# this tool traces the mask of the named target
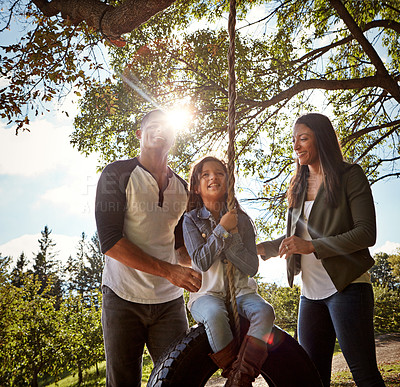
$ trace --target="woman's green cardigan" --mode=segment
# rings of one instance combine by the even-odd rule
[[[367,247],[374,245],[376,240],[376,224],[374,204],[370,187],[362,168],[358,165],[345,163],[344,170],[339,187],[337,187],[338,206],[334,208],[325,203],[326,192],[322,184],[317,194],[308,221],[308,231],[311,237],[317,259],[321,259],[322,263],[332,280],[337,290],[341,291],[349,284],[373,266],[374,262]],[[286,235],[272,241],[264,242],[265,258],[269,258],[278,255],[279,246],[283,239],[296,234],[297,222],[302,214],[306,190],[302,194],[301,207],[289,209]],[[293,286],[293,278],[301,271],[300,254],[294,254],[287,257],[287,274],[289,285]]]

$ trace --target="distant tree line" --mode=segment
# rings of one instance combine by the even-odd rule
[[[400,248],[393,254],[379,253],[374,255],[375,265],[370,269],[372,284],[373,282],[375,293],[375,309],[374,320],[375,330],[379,332],[400,332]]]
[[[101,324],[101,277],[104,261],[97,234],[89,240],[83,232],[75,251],[64,264],[57,260],[56,245],[51,237],[51,230],[45,226],[38,241],[39,248],[31,263],[23,252],[13,265],[11,257],[0,256],[0,385],[5,387],[10,386],[29,385],[33,386],[46,385],[45,380],[58,381],[66,372],[77,375],[79,386],[83,381],[84,371],[104,361],[104,354]],[[375,328],[377,332],[400,332],[400,249],[393,255],[381,253],[375,255],[376,264],[370,271],[375,293]],[[293,334],[296,330],[300,289],[297,285],[292,288],[262,281],[262,277],[256,276],[259,294],[274,306],[277,325]],[[189,313],[190,324],[195,324]],[[185,292],[186,299],[189,293]]]
[[[101,276],[104,260],[96,233],[89,241],[83,232],[75,252],[64,265],[57,258],[56,246],[51,237],[51,231],[46,225],[38,241],[39,248],[31,263],[23,252],[12,267],[12,257],[0,257],[0,386],[39,385],[40,380],[46,377],[56,380],[64,373],[69,371],[78,375],[79,385],[82,381],[84,370],[104,360],[101,324]]]

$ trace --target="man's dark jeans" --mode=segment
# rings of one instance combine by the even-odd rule
[[[142,357],[145,343],[154,363],[159,358],[167,347],[178,337],[188,329],[188,324],[183,297],[161,304],[142,304],[126,301],[117,296],[110,288],[103,286],[102,322],[106,359],[106,380],[107,386],[117,387],[128,386],[140,386],[142,374]]]

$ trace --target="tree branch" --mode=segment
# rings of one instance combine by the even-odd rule
[[[241,101],[251,104],[264,107],[268,107],[286,99],[290,99],[301,92],[312,89],[335,90],[341,90],[362,89],[368,87],[382,87],[381,77],[374,75],[374,76],[355,79],[341,80],[325,80],[317,79],[303,80],[286,90],[285,90],[266,101],[260,102],[250,101],[241,99]]]
[[[336,47],[341,46],[353,40],[354,36],[350,35],[338,41],[337,41],[323,47],[318,48],[309,52],[300,58],[292,62],[293,64],[298,63],[302,63],[304,60],[309,59],[304,63],[306,64],[311,61],[312,61],[321,56],[330,50]],[[383,27],[382,28],[392,29],[400,34],[400,23],[393,20],[375,20],[368,23],[364,26],[364,32],[369,31],[370,29]],[[304,64],[301,65],[304,66]]]
[[[392,133],[396,132],[399,128],[399,126],[392,128],[390,131],[383,135],[367,147],[359,157],[357,158],[355,162],[358,163],[364,156],[368,154],[371,149],[372,149],[377,145],[382,142],[385,138],[389,137]]]
[[[371,185],[377,183],[378,181],[386,179],[390,177],[394,177],[398,178],[400,177],[400,173],[390,173],[392,174],[388,174],[381,176],[378,178],[372,181],[371,180]]]
[[[351,33],[361,46],[366,54],[371,60],[381,78],[382,83],[381,87],[390,92],[395,99],[400,103],[400,90],[399,86],[390,75],[380,57],[372,45],[365,37],[362,31],[343,4],[341,0],[329,0],[330,4],[334,7],[340,17],[347,26]]]
[[[9,9],[9,14],[8,19],[6,24],[2,29],[1,27],[0,32],[2,32],[9,28],[11,23],[11,21],[13,17],[14,7],[18,4],[19,0],[16,0]]]
[[[33,2],[41,11],[45,16],[50,17],[54,16],[60,13],[63,18],[70,21],[74,24],[78,24],[84,20],[89,26],[102,33],[111,40],[121,41],[121,35],[132,31],[146,21],[159,12],[165,9],[172,4],[176,0],[125,0],[120,5],[113,7],[99,0],[54,0],[50,1],[44,0],[33,0]]]
[[[400,120],[396,120],[384,124],[363,129],[351,134],[344,139],[342,143],[343,144],[345,144],[350,141],[354,139],[356,139],[364,135],[374,131],[400,124]]]

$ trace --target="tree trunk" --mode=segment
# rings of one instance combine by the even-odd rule
[[[31,385],[33,387],[38,387],[38,374],[35,370],[34,372]]]
[[[81,363],[79,360],[78,365],[78,386],[80,386],[82,384],[83,380],[83,375]]]
[[[33,2],[45,16],[51,17],[60,13],[63,18],[70,21],[76,25],[83,21],[96,30],[101,31],[110,41],[122,42],[121,35],[132,31],[146,21],[159,12],[165,9],[172,4],[176,0],[126,0],[119,5],[114,7],[106,4],[99,0],[54,0],[50,1],[44,0],[33,0]]]

